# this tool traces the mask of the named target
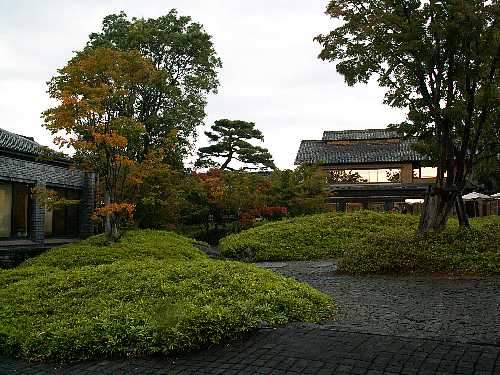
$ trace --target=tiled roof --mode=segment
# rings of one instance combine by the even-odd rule
[[[301,142],[295,161],[296,165],[304,163],[311,164],[352,164],[375,163],[397,162],[412,161],[421,161],[428,160],[428,158],[418,153],[411,148],[411,144],[415,143],[415,139],[402,139],[397,143],[375,143],[363,142],[348,144],[331,144],[321,140],[305,140]]]
[[[21,153],[25,153],[33,155],[38,155],[40,151],[41,146],[31,138],[25,137],[5,130],[0,128],[0,150],[4,150]]]
[[[362,130],[353,130],[331,131],[324,131],[322,140],[331,141],[358,140],[382,139],[401,138],[401,136],[395,131],[390,130],[386,129],[366,129]]]

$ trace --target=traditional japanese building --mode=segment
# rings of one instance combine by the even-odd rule
[[[350,211],[361,208],[380,210],[390,210],[394,208],[403,208],[406,199],[417,199],[424,198],[427,187],[435,178],[435,168],[424,167],[429,158],[415,151],[412,146],[417,140],[413,138],[402,138],[397,132],[384,129],[325,131],[322,140],[305,140],[301,142],[295,161],[295,165],[306,164],[319,166],[330,175],[330,183],[329,188],[334,195],[328,200],[339,211]]]
[[[72,168],[70,160],[61,156],[46,158],[43,147],[32,139],[0,129],[0,267],[14,264],[28,256],[59,244],[70,242],[93,234],[93,227],[90,217],[94,207],[95,178],[93,173],[88,173]],[[72,200],[75,204],[58,206],[52,209],[45,207],[33,194],[34,190],[44,191],[43,189],[56,192],[62,199]]]

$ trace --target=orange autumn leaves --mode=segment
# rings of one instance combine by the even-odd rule
[[[136,51],[125,52],[107,48],[100,48],[80,52],[48,83],[50,96],[58,101],[58,105],[49,109],[43,113],[46,128],[50,130],[55,137],[54,141],[60,147],[66,147],[75,149],[75,159],[80,167],[95,171],[98,175],[102,184],[104,199],[108,203],[96,211],[96,217],[111,213],[131,216],[134,206],[123,201],[124,186],[136,180],[130,175],[140,168],[137,155],[141,154],[144,140],[147,135],[144,125],[134,116],[139,102],[140,88],[146,85],[160,84],[165,78],[165,73],[157,70],[151,61],[143,57]]]
[[[110,213],[131,218],[135,209],[135,205],[130,203],[111,203],[104,206],[97,208],[92,215],[92,220],[96,220],[100,217],[104,217]]]

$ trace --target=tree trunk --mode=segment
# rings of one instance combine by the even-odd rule
[[[470,225],[465,207],[464,201],[463,201],[461,193],[456,196],[455,206],[460,227],[466,228],[470,228]]]
[[[445,228],[449,217],[456,202],[457,192],[453,191],[450,191],[438,186],[431,186],[426,195],[424,205],[420,219],[419,230],[420,233],[431,231],[439,231]]]
[[[105,232],[106,240],[108,244],[112,244],[116,242],[119,238],[119,232],[118,225],[115,214],[111,212],[107,212],[105,219]],[[111,202],[111,196],[109,192],[105,193],[104,201],[105,205],[109,205]]]
[[[454,206],[455,208],[460,226],[464,228],[470,228],[470,226],[464,203],[462,197],[462,193],[461,189],[448,189],[437,186],[431,186],[426,195],[424,205],[420,219],[419,232],[423,233],[431,230],[438,231],[444,229],[451,214]]]
[[[116,216],[113,212],[112,217],[112,224],[111,233],[112,243],[114,243],[118,241],[120,237],[120,232],[118,226],[118,224],[116,218]]]
[[[105,225],[104,225],[106,241],[108,242],[108,244],[112,243],[112,217],[110,212],[107,212],[105,218]],[[105,206],[109,205],[111,201],[110,193],[106,190],[104,197],[104,202]]]
[[[227,158],[224,162],[220,167],[221,170],[225,170],[228,166],[231,161],[232,161],[233,155],[233,151],[231,150]]]

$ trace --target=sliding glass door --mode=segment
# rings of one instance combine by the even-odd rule
[[[0,183],[0,238],[11,237],[12,210],[12,185]]]
[[[0,183],[0,238],[25,238],[28,236],[29,220],[29,186],[22,184]]]
[[[45,213],[45,236],[49,238],[52,237],[78,237],[79,233],[79,204],[67,204],[69,205],[53,206],[55,207],[46,208]],[[77,202],[79,199],[79,195],[78,191],[59,189],[51,189],[51,191],[57,193],[58,198]]]
[[[29,206],[28,202],[29,200],[29,187],[26,185],[16,184],[13,189],[12,200],[12,236],[18,238],[26,238],[28,235],[28,222],[29,214],[28,216]]]

